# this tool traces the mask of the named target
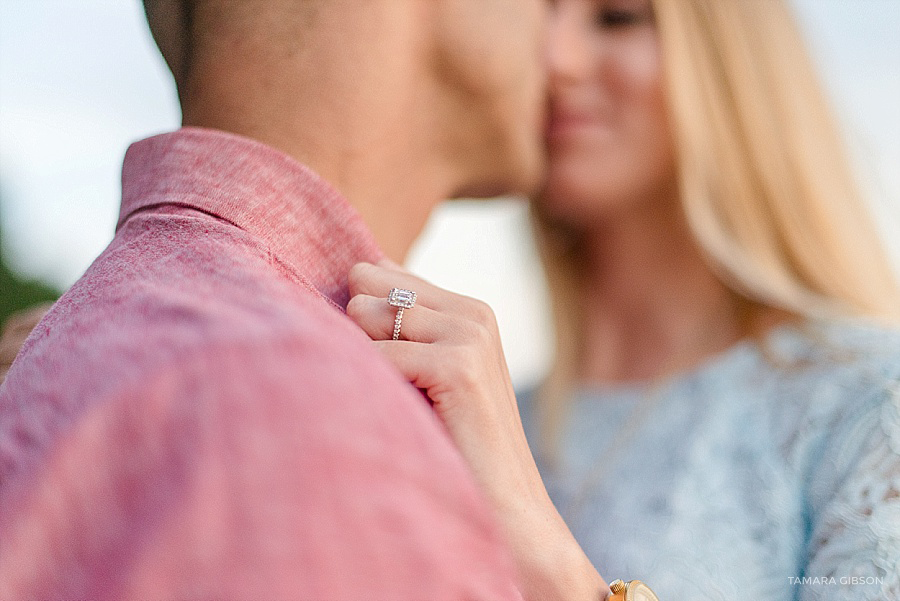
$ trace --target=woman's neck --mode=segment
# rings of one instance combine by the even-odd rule
[[[729,290],[712,271],[693,241],[686,223],[676,202],[643,205],[625,214],[611,215],[586,233],[583,310],[584,338],[580,378],[587,383],[619,383],[655,380],[693,367],[730,347],[749,333],[750,303]]]

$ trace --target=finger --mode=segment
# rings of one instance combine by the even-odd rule
[[[11,314],[3,325],[3,335],[10,333],[23,333],[27,336],[37,325],[41,321],[52,305],[50,304],[42,304]]]
[[[397,263],[386,257],[378,261],[377,265],[390,269],[397,271],[406,271],[403,266]]]
[[[477,395],[445,393],[459,392],[472,383],[465,380],[473,375],[471,359],[462,347],[442,346],[404,341],[381,340],[374,343],[379,352],[385,356],[412,385],[426,392],[447,427],[453,432],[458,445],[468,439],[470,448],[477,448],[484,439],[484,430],[494,431],[492,415],[496,408],[492,403],[479,403],[475,406],[470,402],[477,399]],[[471,411],[458,412],[467,406]]]
[[[350,271],[350,294],[365,294],[387,298],[392,288],[403,288],[414,291],[417,295],[416,303],[442,312],[458,316],[475,322],[490,329],[497,329],[497,320],[493,310],[488,304],[480,300],[445,290],[405,271],[387,268],[383,265],[373,265],[369,263],[357,263]]]
[[[434,285],[400,268],[396,269],[390,267],[389,262],[385,260],[378,265],[359,263],[352,268],[349,275],[349,281],[351,294],[364,294],[387,298],[392,288],[403,288],[417,292],[417,303],[436,310],[468,319],[490,328],[496,328],[496,318],[492,309],[484,302],[467,296],[451,292]]]
[[[457,338],[459,332],[467,326],[459,323],[459,319],[417,304],[412,309],[405,309],[402,316],[400,336],[402,340],[424,343],[433,343]],[[388,340],[392,339],[397,309],[387,303],[386,299],[363,294],[359,294],[350,299],[347,308],[347,314],[374,340]]]
[[[439,364],[441,357],[438,347],[434,345],[420,344],[410,341],[376,340],[374,343],[379,352],[383,354],[413,386],[426,391],[436,385],[435,374],[435,367]]]
[[[383,298],[387,298],[392,288],[398,288],[411,290],[417,293],[417,304],[440,311],[453,310],[456,294],[442,289],[404,270],[390,268],[383,265],[376,265],[368,263],[358,263],[351,268],[348,276],[348,280],[351,296],[362,294]]]

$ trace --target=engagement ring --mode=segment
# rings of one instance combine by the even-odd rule
[[[401,326],[404,310],[413,308],[415,304],[417,295],[414,291],[403,289],[393,288],[388,297],[388,304],[394,307],[398,307],[394,323],[393,336],[393,340],[399,340]]]

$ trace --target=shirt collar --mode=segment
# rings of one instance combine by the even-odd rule
[[[222,131],[186,126],[175,132],[156,136],[133,144],[126,154],[123,170],[123,198],[117,229],[135,212],[154,205],[173,204],[195,208],[226,220],[264,241],[278,260],[288,265],[325,297],[343,309],[349,300],[347,275],[353,264],[362,261],[376,263],[384,256],[370,231],[356,211],[338,191],[311,170],[283,153],[260,142]]]

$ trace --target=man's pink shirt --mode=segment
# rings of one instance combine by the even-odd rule
[[[364,334],[342,312],[348,300],[347,274],[353,263],[383,258],[371,234],[346,200],[307,168],[264,144],[220,131],[186,128],[134,144],[124,160],[122,210],[113,242],[34,330],[0,389],[0,599],[222,599],[383,600],[518,599],[513,566],[482,495],[427,403],[375,350]]]

